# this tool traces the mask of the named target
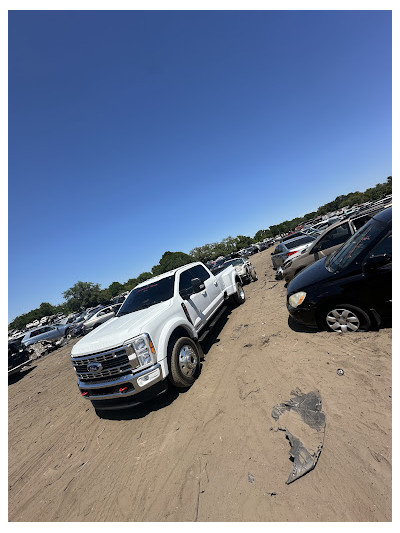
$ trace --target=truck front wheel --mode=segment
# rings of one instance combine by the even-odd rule
[[[169,368],[170,372],[168,377],[173,386],[180,388],[189,388],[194,382],[198,372],[200,364],[200,358],[197,347],[193,340],[187,337],[182,337],[177,339],[171,350],[169,357]]]

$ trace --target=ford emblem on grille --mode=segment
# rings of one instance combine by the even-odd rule
[[[103,367],[101,363],[91,363],[87,365],[87,367],[88,371],[93,372],[99,372]]]

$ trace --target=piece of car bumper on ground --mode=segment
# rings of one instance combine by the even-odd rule
[[[275,405],[271,414],[276,421],[280,418],[280,425],[278,429],[284,431],[290,443],[290,455],[293,460],[293,467],[285,484],[289,484],[296,480],[315,468],[323,446],[324,441],[326,421],[324,412],[322,410],[322,403],[321,398],[318,392],[311,392],[306,394],[302,394],[295,396],[288,401]],[[291,433],[290,428],[296,432],[296,436]]]

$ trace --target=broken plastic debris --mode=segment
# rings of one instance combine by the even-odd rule
[[[340,368],[337,370],[337,374],[340,376],[344,375],[344,370]]]
[[[322,402],[318,392],[311,392],[306,394],[301,394],[292,398],[287,402],[280,403],[275,406],[272,411],[272,417],[276,420],[281,419],[280,422],[283,423],[278,429],[285,431],[291,447],[290,452],[290,456],[294,464],[286,483],[289,484],[304,475],[315,467],[322,449],[323,445],[326,424],[325,415],[322,411]]]
[[[254,481],[254,476],[252,474],[248,473],[248,481],[251,483],[255,482]]]

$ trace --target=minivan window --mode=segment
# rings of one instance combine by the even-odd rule
[[[357,232],[367,221],[371,219],[372,218],[368,215],[363,215],[365,216],[355,218],[352,222],[356,229]]]
[[[350,228],[348,223],[345,223],[329,231],[315,246],[312,250],[312,253],[324,250],[343,243],[351,236]]]
[[[328,257],[325,263],[326,268],[331,271],[334,272],[340,271],[346,268],[350,263],[357,262],[358,258],[366,249],[370,248],[371,244],[380,236],[385,227],[386,226],[379,221],[372,219],[349,239],[333,254]]]
[[[174,280],[175,276],[171,275],[143,286],[139,286],[132,291],[122,305],[117,315],[118,317],[143,309],[147,308],[172,298],[174,291]]]

